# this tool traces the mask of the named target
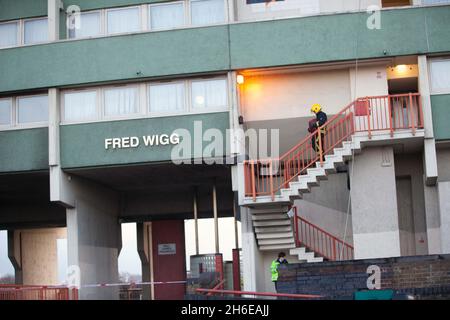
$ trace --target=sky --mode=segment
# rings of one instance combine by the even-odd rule
[[[123,244],[118,263],[119,265],[119,273],[128,273],[134,275],[141,275],[141,267],[139,257],[137,252],[136,229],[135,223],[122,224],[122,240]],[[232,250],[235,246],[234,229],[233,218],[219,218],[219,246],[225,262],[232,259]],[[215,253],[214,232],[214,219],[199,219],[199,246],[200,254]],[[14,270],[7,256],[7,231],[0,231],[0,277],[10,274],[14,274]],[[58,277],[60,283],[64,283],[67,265],[67,239],[58,239],[57,245],[58,267]],[[186,254],[186,269],[189,270],[189,256],[195,254],[194,220],[185,220]],[[238,234],[241,234],[240,222],[238,222]],[[239,236],[239,247],[241,247],[241,240]]]

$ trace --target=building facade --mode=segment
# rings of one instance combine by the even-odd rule
[[[185,281],[184,219],[236,216],[242,223],[243,281],[245,291],[275,291],[270,280],[270,264],[279,251],[286,251],[289,261],[316,263],[325,260],[350,260],[450,253],[450,130],[448,125],[450,101],[450,2],[425,0],[403,1],[358,0],[346,1],[301,0],[260,1],[256,0],[185,0],[181,1],[139,0],[89,1],[81,0],[0,0],[0,229],[8,230],[8,254],[16,272],[17,284],[55,284],[56,239],[67,237],[68,263],[80,276],[80,285],[118,282],[117,260],[121,247],[120,222],[136,222],[143,281]],[[324,136],[307,133],[311,104],[320,103],[330,121],[322,128]],[[152,286],[148,298],[182,298],[184,287],[174,284],[169,287]],[[117,298],[118,292],[85,287],[79,292],[82,299]]]

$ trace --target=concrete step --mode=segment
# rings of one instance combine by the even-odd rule
[[[320,184],[319,180],[314,176],[308,175],[303,175],[299,177],[299,182],[304,184],[306,183],[310,189],[311,186],[312,187],[319,186]]]
[[[283,220],[279,220],[259,221],[254,221],[253,224],[256,227],[261,227],[278,226],[284,226],[291,225],[291,223],[290,219],[285,220],[284,218]]]
[[[286,213],[282,213],[280,214],[266,214],[252,215],[252,220],[255,221],[275,220],[279,220],[290,219]]]
[[[302,199],[302,197],[300,193],[294,188],[290,188],[288,189],[281,189],[280,191],[282,196],[284,197],[288,197],[292,200]]]
[[[259,246],[270,245],[274,245],[291,244],[295,244],[295,242],[293,238],[278,238],[276,239],[266,239],[258,240],[258,242]]]
[[[265,234],[276,233],[292,232],[292,227],[290,224],[289,226],[269,227],[255,227],[255,232],[258,234],[267,233]]]
[[[261,246],[258,248],[262,251],[271,251],[280,250],[284,250],[292,248],[295,248],[295,244],[293,243],[294,244],[276,245],[267,245]]]
[[[257,215],[261,214],[278,213],[286,212],[289,210],[288,206],[281,205],[277,206],[272,206],[268,205],[260,208],[251,208],[250,210],[251,214]]]
[[[306,248],[304,247],[298,247],[294,249],[289,250],[291,256],[292,255],[300,255],[305,253],[306,252]]]
[[[327,179],[327,173],[326,175],[325,169],[319,166],[320,167],[312,168],[307,169],[307,171],[308,175],[313,176],[314,176],[319,180],[323,180]]]
[[[294,236],[293,232],[291,231],[287,232],[283,232],[269,233],[256,233],[256,238],[259,239],[266,239],[285,238],[293,238]]]
[[[297,181],[290,182],[290,188],[293,189],[297,190],[298,192],[303,194],[308,193],[310,193],[311,190],[307,183],[304,181],[299,181],[299,177],[298,176]]]

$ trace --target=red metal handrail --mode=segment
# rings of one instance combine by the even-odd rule
[[[297,207],[293,207],[294,211],[294,225],[296,245],[298,247],[302,246],[317,253],[321,256],[331,261],[344,260],[352,260],[354,257],[354,247],[326,231],[314,224],[299,216],[298,213]]]
[[[242,295],[264,296],[265,297],[281,297],[299,299],[316,299],[321,298],[324,296],[317,295],[295,294],[274,293],[266,292],[257,292],[245,291],[227,290],[205,289],[198,288],[195,292],[204,293],[219,294]]]
[[[63,287],[53,286],[44,286],[22,285],[0,285],[0,300],[78,300],[78,289],[74,288]]]
[[[339,147],[345,141],[349,140],[354,133],[365,132],[370,139],[375,131],[387,131],[392,137],[395,130],[411,130],[414,135],[417,129],[423,128],[423,116],[420,95],[416,93],[392,95],[359,98],[351,103],[337,114],[333,116],[315,132],[307,136],[287,152],[278,158],[253,160],[244,160],[245,197],[252,197],[255,202],[257,196],[269,195],[273,198],[280,189],[288,187],[289,183],[300,175],[305,174],[307,169],[315,166],[317,162],[323,164],[324,156],[333,152],[334,148]],[[317,138],[319,144],[319,148],[314,149],[311,142]]]

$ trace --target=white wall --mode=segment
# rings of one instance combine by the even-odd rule
[[[354,68],[302,72],[297,71],[273,74],[247,76],[241,90],[241,103],[245,121],[260,121],[282,119],[289,119],[299,117],[311,117],[310,107],[316,103],[320,103],[328,114],[335,114],[344,108],[357,97],[388,95],[387,73],[385,65],[378,66],[360,66],[356,72]]]
[[[393,147],[372,147],[370,148],[365,148],[363,153],[355,157],[351,182],[351,195],[353,238],[356,259],[380,258],[400,256],[400,239],[398,219],[395,173]]]
[[[241,101],[245,121],[258,121],[278,119],[286,119],[298,117],[312,117],[310,110],[311,106],[316,103],[321,103],[327,113],[332,114],[337,112],[345,107],[350,101],[350,85],[348,69],[317,72],[303,72],[287,73],[271,75],[249,76],[245,78],[245,83],[242,90]]]
[[[310,194],[304,194],[302,200],[298,200],[294,203],[297,205],[299,216],[314,224],[340,239],[343,239],[347,222],[347,230],[345,240],[348,244],[353,245],[352,225],[352,221],[351,215],[347,215],[350,193],[347,187],[347,173],[342,173],[338,174],[330,174],[327,181],[321,181],[320,187],[313,187]]]

